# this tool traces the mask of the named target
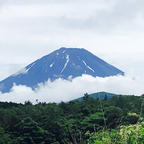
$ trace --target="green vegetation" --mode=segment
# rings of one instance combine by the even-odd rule
[[[0,144],[144,144],[144,119],[143,121],[144,114],[144,100],[143,96],[139,97],[133,96],[115,96],[109,99],[105,95],[105,98],[103,99],[89,97],[86,93],[82,101],[77,100],[66,103],[62,102],[60,104],[52,103],[39,103],[34,105],[29,102],[24,103],[26,104],[4,103],[0,102]]]
[[[144,142],[144,122],[141,122],[141,123],[133,125],[126,126],[122,126],[118,129],[115,129],[96,132],[90,135],[90,139],[88,140],[88,144],[143,144]]]

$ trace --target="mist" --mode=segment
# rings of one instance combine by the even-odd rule
[[[144,90],[143,85],[144,85],[144,81],[142,78],[138,77],[133,78],[127,75],[123,76],[113,76],[104,78],[98,77],[93,77],[89,75],[83,75],[79,77],[76,78],[71,81],[60,79],[58,79],[53,82],[49,80],[43,84],[43,83],[38,84],[38,87],[34,90],[33,90],[29,87],[27,87],[23,85],[15,85],[14,83],[13,87],[9,93],[2,94],[1,92],[0,97],[0,101],[3,102],[7,102],[24,103],[27,101],[29,101],[35,104],[38,102],[47,102],[45,103],[53,102],[58,103],[63,101],[64,102],[68,102],[68,101],[76,99],[83,96],[85,93],[89,93],[89,94],[103,91],[108,92],[110,92],[116,94],[131,95],[135,95],[139,96],[143,94]]]

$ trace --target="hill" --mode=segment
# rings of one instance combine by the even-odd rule
[[[119,96],[116,94],[105,92],[97,92],[99,93],[88,94],[88,96],[93,98],[96,99],[98,99],[96,98],[104,99],[106,96],[108,100],[109,99],[113,97],[114,96]],[[85,98],[83,97],[81,97],[75,100],[81,101]]]

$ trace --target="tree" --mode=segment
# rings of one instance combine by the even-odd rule
[[[46,137],[48,140],[48,132],[44,130],[40,127],[38,125],[38,123],[37,123],[30,118],[28,117],[26,118],[25,119],[20,121],[15,127],[16,131],[15,137],[17,137],[17,143],[22,144],[41,144],[45,142],[46,142]],[[47,141],[47,143],[51,143],[53,141]]]
[[[121,122],[122,116],[123,113],[121,108],[113,106],[112,106],[108,107],[108,108],[104,110],[104,114],[106,119],[107,125],[109,128],[114,128]]]
[[[89,94],[87,93],[85,93],[83,99],[84,101],[88,101],[89,98]]]
[[[6,132],[2,129],[4,128],[0,128],[0,144],[11,144],[11,140],[9,134],[5,133]]]
[[[108,98],[106,94],[105,93],[104,100],[106,101]]]
[[[96,131],[102,128],[104,124],[104,120],[103,113],[99,112],[98,112],[94,114],[92,114],[89,116],[85,117],[85,119],[81,122],[81,126],[84,132],[89,131],[91,132]]]
[[[127,115],[125,120],[127,124],[136,124],[138,121],[140,117],[140,116],[135,113],[128,113],[128,115]]]

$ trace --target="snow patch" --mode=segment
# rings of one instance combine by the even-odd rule
[[[52,67],[53,67],[54,63],[54,62],[49,66]]]
[[[69,63],[69,55],[67,55],[66,58],[66,62],[61,72],[62,73],[65,69],[66,68],[68,63]]]
[[[32,64],[31,65],[28,69],[26,69],[26,73],[36,64],[34,63]]]
[[[65,53],[66,50],[65,50],[61,53]]]
[[[91,68],[91,67],[87,65],[85,61],[83,60],[84,65],[89,69],[94,72],[95,72],[95,70]]]

